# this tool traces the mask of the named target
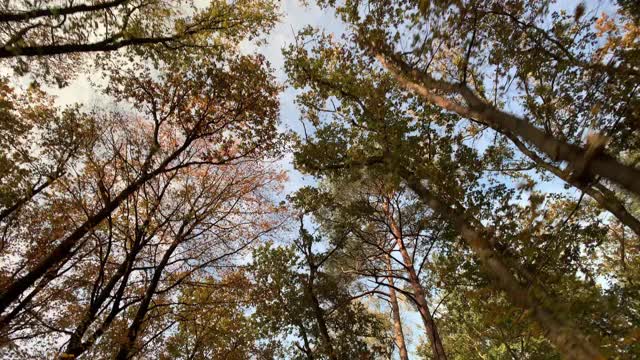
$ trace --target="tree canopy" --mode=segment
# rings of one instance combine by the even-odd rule
[[[327,26],[290,26],[289,8],[273,0],[159,1],[155,0],[15,1],[0,2],[0,317],[0,358],[15,359],[457,359],[633,359],[640,356],[640,8],[633,1],[585,2],[573,5],[552,1],[498,0],[319,0],[294,4],[321,12]],[[73,93],[80,78],[106,103],[61,102],[56,85]],[[266,49],[282,35],[284,26],[289,34],[278,58]],[[291,123],[290,104],[299,109]]]

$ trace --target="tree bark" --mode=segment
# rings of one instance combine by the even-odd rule
[[[93,43],[51,45],[29,46],[24,47],[16,46],[6,46],[0,48],[0,59],[5,58],[9,58],[23,56],[27,57],[60,55],[64,54],[75,53],[106,52],[114,51],[127,46],[159,44],[176,40],[189,34],[182,34],[172,36],[153,38],[135,38],[119,40],[115,39]]]
[[[25,21],[42,17],[55,16],[63,16],[81,12],[86,12],[99,11],[118,6],[130,0],[112,0],[114,1],[105,2],[92,5],[83,4],[79,5],[64,7],[55,7],[23,11],[11,12],[0,12],[0,22],[10,22]]]
[[[156,268],[150,283],[147,287],[144,298],[140,304],[133,320],[127,331],[127,334],[125,340],[121,345],[115,358],[118,360],[125,360],[130,358],[135,342],[138,337],[153,297],[156,291],[164,270],[177,246],[182,242],[183,232],[185,224],[184,224],[176,238],[164,254],[160,262]]]
[[[301,335],[303,339],[304,348],[303,349],[307,358],[307,360],[314,360],[313,353],[311,349],[307,334],[305,328],[299,323],[296,324],[298,327]]]
[[[307,284],[307,288],[308,294],[310,298],[315,317],[318,324],[319,330],[325,346],[329,354],[328,355],[331,360],[338,360],[338,358],[333,345],[324,316],[324,312],[320,305],[319,301],[313,289],[313,283],[315,280],[315,274],[316,270],[314,264],[310,264],[310,272]]]
[[[65,355],[71,355],[77,358],[92,346],[101,334],[94,333],[90,341],[83,342],[82,340],[85,334],[93,322],[97,319],[97,315],[100,308],[105,302],[111,294],[111,292],[116,286],[121,279],[121,288],[123,289],[133,268],[135,258],[142,247],[139,243],[142,239],[136,239],[134,246],[126,260],[120,264],[113,276],[111,277],[106,285],[100,292],[94,301],[90,304],[88,309],[70,337],[69,342],[65,351]]]
[[[428,306],[424,289],[420,282],[414,267],[412,259],[405,246],[402,232],[389,208],[389,202],[387,198],[383,206],[383,210],[391,230],[403,259],[404,266],[409,276],[410,284],[413,290],[413,294],[423,321],[427,334],[429,338],[433,354],[436,360],[446,360],[447,358],[438,330]]]
[[[461,116],[479,121],[510,139],[516,147],[539,166],[549,171],[568,184],[577,188],[589,195],[603,208],[607,210],[627,226],[640,236],[640,220],[631,215],[611,191],[601,186],[597,189],[580,181],[571,174],[548,163],[519,140],[519,136],[554,160],[563,160],[569,162],[575,171],[588,172],[591,177],[598,175],[616,182],[636,194],[640,194],[640,181],[634,181],[640,174],[638,170],[618,163],[617,160],[604,154],[598,154],[592,158],[588,155],[588,151],[574,145],[564,143],[544,133],[526,120],[501,111],[484,102],[465,86],[446,83],[429,78],[428,75],[416,72],[394,54],[387,52],[376,55],[382,64],[396,77],[400,85],[446,110],[454,112]],[[469,103],[469,107],[462,106],[446,98],[432,93],[434,89],[449,93],[458,93]],[[609,175],[619,179],[611,178]]]
[[[398,301],[394,287],[394,282],[392,274],[392,269],[390,255],[386,254],[385,258],[388,274],[387,281],[389,285],[389,295],[392,313],[395,341],[399,350],[400,360],[409,360],[405,339],[403,331]]]
[[[132,194],[145,182],[151,177],[143,177],[130,185],[100,211],[86,221],[66,238],[50,253],[23,277],[12,282],[0,296],[0,313],[7,309],[20,295],[42,277],[51,268],[71,255],[74,247],[85,235],[110,215],[126,198]]]

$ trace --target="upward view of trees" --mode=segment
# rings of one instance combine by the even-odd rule
[[[633,1],[566,2],[510,0],[355,0],[291,3],[335,18],[342,28],[297,26],[282,50],[285,65],[279,70],[261,48],[288,18],[275,0],[143,0],[13,1],[0,2],[0,359],[514,359],[634,359],[640,356],[640,7]],[[107,100],[104,105],[60,101],[54,87],[73,89],[75,80],[92,77],[91,91]],[[287,88],[294,92],[299,115],[294,123],[284,123],[287,98],[279,96]],[[311,186],[296,183],[297,172],[309,176]],[[296,172],[285,171],[289,158]]]

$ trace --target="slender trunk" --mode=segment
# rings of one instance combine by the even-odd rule
[[[305,329],[300,323],[296,323],[300,331],[300,333],[303,339],[304,347],[304,351],[306,356],[308,360],[314,360],[313,353],[311,349],[307,334]]]
[[[486,232],[477,222],[473,222],[478,229],[464,216],[464,209],[458,208],[454,209],[428,190],[413,173],[404,168],[398,168],[398,172],[412,190],[420,197],[422,201],[436,212],[448,218],[461,236],[478,257],[485,269],[497,282],[498,287],[504,290],[514,304],[532,313],[539,325],[544,329],[547,337],[568,360],[601,360],[606,359],[594,345],[576,328],[560,318],[544,305],[542,300],[535,296],[536,292],[521,285],[514,275],[513,270],[507,267],[498,253],[493,250],[490,240],[485,237]]]
[[[420,282],[414,267],[412,259],[405,246],[402,231],[390,211],[389,206],[389,201],[384,202],[383,209],[391,230],[403,259],[404,266],[408,273],[410,282],[418,308],[425,326],[425,329],[429,338],[435,360],[446,360],[447,358],[438,330],[428,306],[424,289]]]
[[[324,316],[324,312],[320,305],[319,301],[314,291],[313,287],[313,283],[315,279],[315,270],[312,264],[310,264],[311,268],[309,278],[307,284],[307,289],[312,305],[314,313],[324,345],[328,351],[328,355],[331,360],[338,360],[333,344],[332,340],[329,334],[328,328]]]
[[[118,314],[123,310],[120,306],[129,277],[131,273],[131,266],[130,269],[126,272],[114,297],[110,312],[94,332],[89,336],[87,340],[80,343],[79,345],[72,348],[69,353],[71,355],[76,354],[75,357],[78,357],[94,345],[97,340],[107,331]]]
[[[169,36],[153,38],[135,38],[119,40],[115,38],[109,40],[91,43],[29,46],[24,47],[16,46],[17,47],[10,46],[0,47],[0,59],[24,56],[25,57],[37,57],[58,55],[74,53],[111,52],[124,47],[145,45],[162,44],[181,39],[191,34],[186,33],[184,34],[176,34]]]
[[[92,5],[82,4],[73,6],[63,7],[55,7],[15,12],[0,12],[0,22],[10,22],[25,21],[42,17],[47,17],[51,16],[56,17],[64,16],[82,12],[94,12],[111,8],[122,4],[130,0],[115,0],[107,2]]]
[[[41,281],[37,284],[31,292],[27,295],[6,315],[0,319],[0,331],[3,331],[20,312],[22,312],[35,296],[47,286],[51,281],[57,277],[57,274],[60,269],[67,262],[63,262],[54,268],[48,271]]]
[[[129,278],[133,270],[137,256],[147,243],[156,233],[146,233],[151,222],[151,218],[147,217],[140,227],[136,227],[131,248],[104,287],[100,288],[98,280],[104,275],[104,267],[101,268],[102,274],[97,277],[92,294],[91,300],[87,309],[82,319],[71,335],[64,355],[76,357],[77,358],[91,347],[101,336],[122,309],[119,305],[128,283]],[[103,321],[98,328],[86,341],[82,341],[90,327],[97,319],[101,308],[109,298],[113,298],[112,307],[110,312]],[[152,215],[161,203],[161,199],[170,182],[167,183],[160,194],[157,202],[150,212]],[[120,285],[112,297],[111,292],[115,289],[119,281]],[[96,293],[95,297],[92,295]]]
[[[400,358],[402,360],[409,360],[407,351],[406,344],[401,321],[400,312],[398,301],[394,287],[394,282],[392,274],[392,268],[391,264],[390,255],[386,253],[385,260],[386,264],[388,273],[387,281],[389,284],[389,294],[391,306],[395,340],[397,346],[399,350]]]
[[[96,298],[90,305],[84,316],[70,337],[70,339],[65,351],[65,355],[73,355],[76,359],[98,340],[95,333],[91,338],[92,341],[82,342],[83,337],[89,328],[97,318],[98,311],[108,298],[120,279],[125,283],[128,281],[128,276],[132,270],[135,258],[141,247],[137,246],[130,254],[127,258],[118,268],[109,281]]]
[[[153,297],[156,291],[163,272],[173,253],[182,240],[182,235],[180,234],[172,243],[163,256],[155,271],[150,283],[147,288],[143,299],[139,306],[134,318],[128,329],[126,338],[120,347],[116,356],[116,360],[125,360],[129,358],[134,347],[135,342],[138,337]]]

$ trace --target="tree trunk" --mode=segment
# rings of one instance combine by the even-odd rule
[[[130,358],[135,342],[138,337],[153,297],[156,291],[163,272],[173,253],[182,240],[183,235],[182,231],[185,224],[183,224],[183,228],[179,232],[176,238],[164,254],[160,262],[156,268],[150,283],[147,288],[143,299],[130,326],[129,326],[125,340],[121,345],[116,356],[116,360],[125,360]]]
[[[409,360],[405,339],[402,326],[398,301],[394,287],[394,282],[392,274],[392,269],[390,255],[386,254],[385,258],[388,274],[387,280],[389,284],[389,294],[391,306],[395,341],[399,350],[400,360]]]
[[[99,212],[86,221],[66,238],[50,253],[23,277],[12,282],[0,296],[0,314],[26,290],[34,284],[50,269],[66,259],[73,253],[73,249],[78,242],[90,231],[105,219],[129,196],[139,189],[139,187],[151,177],[143,177],[123,190],[114,200],[109,203]]]
[[[311,348],[305,328],[299,323],[296,323],[299,329],[301,335],[303,339],[304,349],[303,349],[307,358],[307,360],[314,360],[313,353],[311,349]]]
[[[544,132],[524,119],[500,110],[492,105],[485,102],[475,94],[464,84],[454,84],[434,79],[427,74],[415,70],[405,62],[386,45],[370,45],[371,50],[375,52],[377,58],[396,78],[401,86],[410,91],[415,93],[431,103],[445,110],[453,112],[464,118],[471,119],[484,124],[499,132],[512,135],[523,139],[526,143],[530,144],[554,161],[566,161],[571,169],[582,175],[592,178],[599,176],[607,179],[625,188],[636,195],[640,195],[640,170],[620,163],[614,158],[599,151],[594,151],[577,146],[558,139]],[[447,97],[438,94],[442,93],[460,96],[466,101],[467,105],[461,105],[457,102]]]
[[[61,7],[55,7],[15,12],[0,12],[0,22],[10,22],[25,21],[43,17],[50,17],[48,16],[59,17],[82,12],[94,12],[107,9],[121,5],[130,0],[114,0],[108,2],[100,3],[93,5],[82,4],[73,6]]]
[[[125,47],[169,43],[167,42],[178,40],[190,34],[173,34],[175,35],[155,38],[135,38],[119,40],[114,38],[109,41],[103,41],[92,43],[64,44],[56,45],[25,46],[25,47],[15,46],[17,47],[10,46],[0,47],[0,59],[24,56],[25,57],[37,57],[59,55],[75,53],[110,52]]]
[[[77,358],[92,346],[102,333],[95,332],[89,341],[83,342],[82,339],[89,328],[97,318],[98,312],[100,308],[108,298],[120,279],[121,279],[121,290],[116,294],[114,302],[119,301],[130,274],[131,274],[135,259],[142,246],[137,242],[142,239],[135,239],[137,240],[134,248],[124,262],[120,264],[116,271],[107,284],[100,292],[93,303],[89,305],[89,309],[85,313],[81,321],[76,328],[70,338],[69,342],[65,351],[65,355],[72,355]],[[117,309],[117,304],[113,304],[115,305]]]
[[[402,231],[399,227],[389,208],[389,202],[387,199],[383,206],[384,212],[404,262],[404,266],[409,275],[410,284],[413,290],[415,300],[419,311],[423,320],[427,334],[429,338],[435,360],[446,360],[447,358],[435,323],[429,309],[424,290],[420,282],[415,270],[412,259],[408,252],[404,243]]]
[[[6,218],[32,199],[48,187],[56,180],[62,175],[56,175],[49,178],[43,183],[37,186],[33,186],[29,192],[24,196],[16,201],[15,203],[8,207],[0,211],[0,221],[4,221]]]
[[[313,289],[313,283],[315,279],[315,269],[313,264],[310,264],[311,269],[310,270],[309,278],[307,284],[307,289],[312,305],[315,317],[318,324],[320,333],[324,344],[329,354],[328,355],[331,360],[338,360],[335,350],[333,346],[332,340],[329,334],[327,325],[324,316],[324,312],[320,305],[319,301]]]

